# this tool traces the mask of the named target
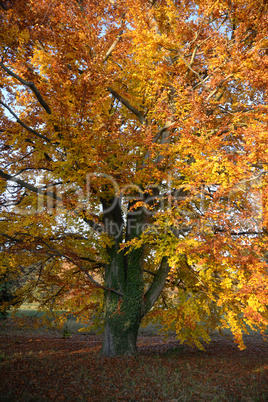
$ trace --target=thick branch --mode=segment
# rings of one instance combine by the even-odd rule
[[[146,293],[145,294],[144,298],[145,300],[144,315],[147,314],[150,309],[151,309],[161,293],[166,282],[166,280],[170,270],[170,267],[167,262],[167,258],[163,257],[160,267],[158,271],[155,275],[150,287]]]
[[[174,122],[167,122],[163,128],[158,131],[154,139],[154,142],[158,142],[157,141],[165,131],[166,131],[176,123]]]
[[[43,98],[33,82],[29,82],[23,79],[13,72],[2,63],[4,62],[0,62],[0,65],[8,74],[16,79],[22,84],[30,88],[35,95],[37,99],[40,104],[48,114],[51,114],[52,113],[50,108]]]
[[[105,232],[105,228],[104,225],[99,224],[94,221],[94,220],[83,217],[84,222],[88,224],[91,228],[99,233],[101,233]]]
[[[107,87],[107,90],[117,99],[133,113],[138,119],[141,124],[147,123],[146,122],[146,120],[142,112],[139,111],[134,107],[125,99],[116,92],[116,91],[109,87]]]
[[[16,120],[20,125],[28,131],[32,133],[38,137],[50,143],[51,141],[48,137],[44,136],[33,129],[20,120],[20,119],[10,107],[4,103],[5,102],[0,101],[0,104],[3,105]]]

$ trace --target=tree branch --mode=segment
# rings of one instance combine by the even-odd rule
[[[43,240],[42,241],[45,245],[47,247],[58,255],[63,257],[76,266],[82,271],[83,271],[88,279],[96,286],[104,290],[113,292],[123,297],[124,296],[123,293],[120,292],[113,289],[109,289],[103,286],[96,281],[87,271],[84,267],[77,263],[71,258],[69,257],[65,254],[60,251],[55,249],[48,244]]]
[[[266,233],[265,230],[262,229],[261,231],[253,231],[255,230],[249,231],[240,231],[238,232],[232,231],[228,233],[232,236],[243,236],[256,235],[260,235]],[[214,234],[219,233],[226,233],[229,231],[219,228],[215,228],[213,231]]]
[[[183,56],[178,49],[177,52],[182,60],[183,60],[186,65],[190,71],[191,71],[196,75],[199,80],[200,84],[207,90],[209,91],[209,88],[206,86],[204,81],[198,72],[193,69],[190,63],[188,63],[188,62]]]
[[[57,292],[47,299],[41,303],[41,306],[45,306],[49,301],[54,299],[61,294],[64,288],[66,288],[66,284],[62,286]],[[38,313],[37,311],[37,313],[36,316]]]
[[[105,232],[105,228],[104,225],[99,224],[95,222],[94,221],[94,220],[83,217],[83,221],[88,224],[91,228],[99,233],[101,233]]]
[[[0,175],[3,179],[11,181],[16,183],[32,192],[53,198],[58,201],[62,202],[62,198],[58,196],[53,192],[48,191],[44,191],[45,186],[40,187],[36,187],[14,176],[8,175],[10,174],[4,173],[0,168]],[[84,218],[83,217],[84,222],[86,222],[91,228],[99,233],[101,233],[105,232],[105,228],[104,225],[99,224],[90,219]],[[55,185],[59,184],[61,183],[55,183]]]
[[[51,114],[52,113],[50,108],[43,98],[39,91],[33,82],[29,82],[23,79],[13,72],[3,64],[2,60],[0,63],[0,66],[11,76],[16,79],[22,84],[30,88],[35,95],[37,99],[40,104],[48,114]]]
[[[109,87],[107,87],[107,90],[117,99],[133,113],[138,119],[141,124],[147,123],[146,122],[146,120],[142,112],[139,111],[134,107],[125,99],[116,92],[116,91]]]
[[[4,233],[0,233],[0,236],[6,237],[9,241],[12,241],[18,243],[24,241],[20,239],[16,239],[16,238],[11,236]],[[3,244],[2,242],[1,244]]]
[[[148,273],[150,275],[154,276],[155,278],[156,274],[156,273],[146,269],[143,269],[143,272]]]
[[[8,175],[10,174],[4,173],[1,169],[0,171],[0,177],[5,178],[3,179],[8,180],[14,182],[27,189],[33,192],[51,197],[59,201],[61,201],[63,200],[54,193],[50,192],[49,191],[45,192],[40,188],[34,186],[14,176]]]
[[[218,84],[214,90],[212,90],[206,99],[206,101],[209,101],[210,98],[215,95],[223,83],[223,82],[227,80],[233,76],[233,74],[230,74],[228,75]]]
[[[103,57],[103,62],[106,62],[107,60],[110,56],[112,52],[121,39],[121,38],[123,31],[122,29],[117,36],[115,40],[105,55],[104,59]]]
[[[148,290],[144,295],[145,303],[143,314],[146,315],[152,307],[158,298],[161,293],[166,282],[166,280],[170,270],[170,267],[167,262],[167,257],[163,257],[158,271],[154,276],[154,278],[149,289]]]
[[[9,112],[9,113],[13,115],[13,116],[20,125],[28,131],[32,133],[38,137],[46,141],[47,142],[51,143],[51,141],[48,137],[44,136],[33,129],[20,120],[20,119],[10,107],[4,103],[5,102],[0,101],[0,104],[4,106]]]
[[[161,135],[175,124],[175,122],[167,122],[163,128],[158,131],[154,139],[154,143],[155,142],[161,137]]]

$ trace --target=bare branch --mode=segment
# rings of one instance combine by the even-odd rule
[[[11,162],[6,165],[5,164],[5,169],[6,169],[12,165],[13,164],[20,162],[25,159],[29,156],[33,154],[35,151],[36,150],[32,151],[31,151],[27,153],[27,154],[20,158],[16,161]]]
[[[232,236],[246,236],[261,235],[266,234],[266,233],[265,229],[263,229],[259,231],[250,230],[248,231],[236,231],[238,232],[232,231],[228,233]],[[228,231],[224,229],[218,228],[214,228],[213,232],[215,233],[213,234],[220,233],[227,233]]]
[[[143,269],[143,272],[150,274],[148,275],[156,276],[156,273],[153,272],[149,270],[145,269]]]
[[[41,305],[41,306],[45,306],[50,300],[54,300],[55,298],[61,294],[62,294],[62,292],[67,285],[66,284],[64,285],[55,293],[50,297],[42,302]],[[36,316],[38,313],[37,311],[37,313]]]
[[[141,124],[147,123],[146,122],[146,120],[142,112],[139,111],[134,107],[125,99],[116,92],[116,91],[109,87],[107,87],[107,90],[117,99],[125,106],[134,114],[135,114]]]
[[[20,119],[10,107],[4,103],[5,102],[0,101],[0,104],[6,108],[9,112],[16,120],[20,125],[28,131],[32,133],[38,137],[46,141],[47,142],[51,143],[51,141],[48,137],[44,136],[33,129],[20,120]]]
[[[94,220],[83,217],[84,222],[88,224],[91,228],[99,233],[101,233],[105,232],[105,228],[104,225],[102,225],[98,223],[97,224]]]
[[[191,65],[183,56],[178,49],[177,52],[182,60],[183,60],[186,65],[190,71],[191,71],[196,75],[199,80],[200,84],[207,90],[208,90],[210,89],[206,86],[204,81],[198,72],[193,69]]]
[[[58,201],[62,202],[62,198],[58,196],[53,192],[49,191],[45,191],[45,189],[49,186],[36,187],[20,179],[15,176],[12,176],[0,170],[0,177],[5,178],[3,179],[8,180],[16,183],[32,192],[53,198]],[[104,233],[105,229],[104,225],[99,224],[90,219],[84,218],[83,217],[84,222],[86,222],[91,228],[99,233]],[[60,181],[59,183],[55,183],[50,186],[55,186],[62,183]]]
[[[233,76],[233,74],[230,74],[228,75],[218,84],[214,90],[212,90],[206,99],[206,101],[210,101],[208,100],[215,95],[223,83],[223,82],[227,80]]]
[[[122,29],[117,36],[115,40],[111,46],[110,47],[105,56],[103,60],[103,62],[106,62],[107,60],[110,56],[112,52],[121,39],[121,38],[123,31]]]
[[[192,67],[192,65],[193,65],[196,54],[199,47],[199,46],[196,45],[192,54],[190,62],[190,66]],[[189,67],[186,73],[185,78],[187,78],[189,74],[190,70]]]
[[[29,82],[23,79],[13,72],[3,64],[2,60],[0,63],[0,66],[11,76],[16,79],[22,84],[30,88],[35,95],[37,99],[40,104],[48,114],[51,114],[52,113],[50,108],[43,98],[39,91],[33,82]]]
[[[61,198],[56,195],[55,193],[49,192],[50,191],[45,192],[40,188],[34,186],[14,176],[8,175],[10,174],[4,173],[1,169],[0,172],[0,177],[5,178],[3,179],[8,180],[14,182],[27,189],[38,194],[40,194],[48,196],[60,201],[61,201]]]
[[[17,238],[11,236],[4,233],[0,233],[0,236],[2,236],[6,238],[10,241],[12,241],[18,243],[22,242],[24,240],[19,239],[15,239]]]
[[[119,295],[123,297],[124,296],[123,293],[120,292],[113,289],[109,289],[103,286],[96,281],[87,271],[83,266],[77,263],[71,258],[69,257],[65,254],[60,251],[55,249],[48,244],[43,240],[42,241],[45,245],[47,247],[58,255],[63,257],[76,266],[82,271],[83,271],[88,279],[96,286],[103,289],[103,290],[110,291]]]

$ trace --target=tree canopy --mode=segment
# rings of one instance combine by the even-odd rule
[[[136,0],[112,0],[1,1],[0,53],[1,112],[0,203],[0,273],[11,278],[23,278],[18,294],[19,299],[38,302],[42,309],[67,311],[104,327],[103,355],[135,353],[137,333],[141,321],[152,320],[161,324],[164,331],[174,330],[180,340],[202,346],[199,340],[209,341],[209,331],[229,326],[242,347],[242,333],[249,327],[264,331],[268,323],[267,296],[267,233],[268,217],[267,192],[267,133],[268,33],[267,0]]]

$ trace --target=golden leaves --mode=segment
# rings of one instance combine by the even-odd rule
[[[26,265],[31,259],[35,262],[49,252],[41,244],[41,239],[53,242],[76,258],[85,259],[88,271],[105,270],[99,261],[108,264],[109,251],[119,240],[109,233],[103,233],[105,219],[110,219],[113,211],[106,212],[103,208],[115,195],[122,198],[118,213],[123,222],[121,252],[127,254],[127,247],[144,248],[144,264],[154,278],[164,257],[168,260],[170,271],[165,287],[169,296],[167,311],[154,310],[152,314],[160,320],[166,330],[173,328],[181,339],[199,344],[199,338],[208,339],[209,329],[216,329],[222,324],[231,326],[240,343],[243,321],[261,327],[267,323],[265,300],[267,293],[262,285],[267,279],[266,253],[268,212],[266,196],[267,176],[267,25],[258,11],[259,2],[234,0],[232,9],[227,1],[157,2],[150,8],[145,1],[125,1],[113,3],[84,1],[83,9],[68,1],[56,2],[34,2],[27,15],[22,1],[18,1],[3,24],[0,41],[5,64],[23,79],[32,80],[51,108],[51,115],[46,112],[36,97],[5,72],[1,70],[1,84],[8,95],[8,105],[12,104],[24,126],[2,111],[1,132],[4,155],[3,170],[32,183],[39,172],[47,172],[47,182],[38,184],[44,193],[48,189],[61,193],[64,207],[48,201],[41,203],[37,215],[26,214],[38,200],[22,189],[14,191],[17,207],[2,212],[4,234],[16,239],[12,245],[4,238],[4,243],[10,252],[26,250],[10,262],[12,269],[21,262]],[[59,255],[53,255],[49,254],[56,265],[49,261],[41,275],[45,283],[37,285],[45,292],[47,285],[59,286],[66,284],[69,297],[59,299],[60,306],[79,311],[90,318],[86,308],[98,308],[98,319],[103,307],[98,301],[99,295],[83,282],[81,273],[70,269],[62,275]],[[129,242],[127,230],[127,212],[134,215],[139,210],[145,214],[143,233]],[[138,195],[150,193],[151,199],[137,201],[135,208],[127,203],[136,196],[134,189]],[[97,178],[90,189],[90,202],[87,185],[89,176]],[[145,280],[147,289],[153,281],[148,272]],[[65,232],[83,236],[66,239]],[[158,307],[166,307],[159,298]],[[109,182],[111,175],[116,186]]]

